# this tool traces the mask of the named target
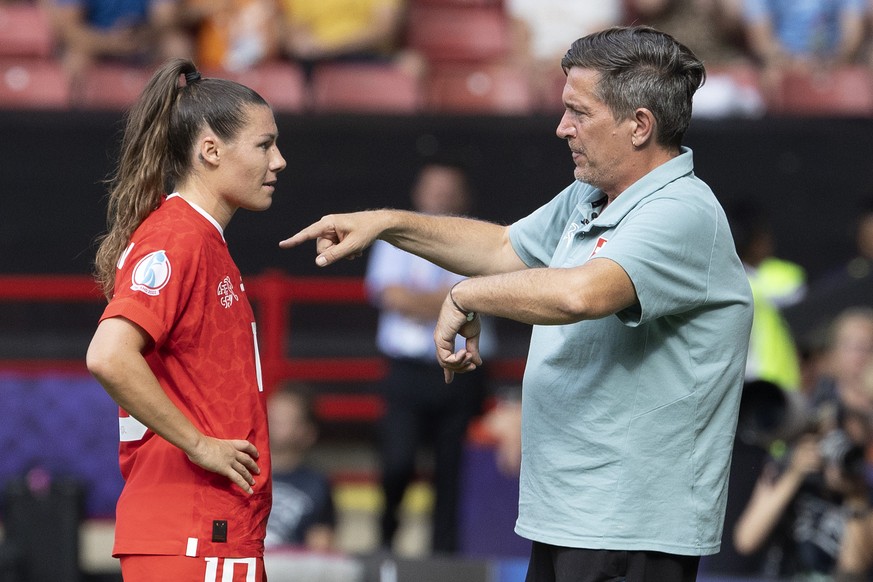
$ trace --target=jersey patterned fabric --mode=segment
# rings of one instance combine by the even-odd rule
[[[120,469],[126,482],[118,502],[114,555],[144,554],[230,557],[263,555],[263,540],[272,500],[266,407],[261,381],[253,311],[246,297],[238,267],[233,263],[219,226],[206,213],[173,194],[138,227],[117,266],[115,292],[101,319],[123,317],[142,327],[155,342],[144,357],[169,398],[203,434],[222,439],[245,439],[255,444],[260,454],[254,494],[248,495],[226,477],[204,470],[190,461],[185,454],[120,409]]]

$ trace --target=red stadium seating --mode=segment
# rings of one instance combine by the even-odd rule
[[[809,73],[787,72],[774,95],[769,96],[768,111],[775,114],[794,115],[807,115],[868,116],[873,114],[873,73],[864,66],[849,66],[830,71],[817,71]]]
[[[418,111],[422,104],[421,86],[418,79],[412,74],[397,66],[390,64],[362,63],[335,63],[320,65],[314,70],[312,80],[312,108],[317,111],[382,113],[410,113]]]
[[[566,84],[567,76],[560,67],[556,66],[550,71],[546,82],[544,74],[543,86],[539,90],[537,97],[537,107],[540,111],[552,113],[556,113],[563,112],[564,108],[563,99],[563,91]]]
[[[49,60],[0,58],[0,108],[66,109],[71,104],[71,91],[69,81],[61,66],[57,63]]]
[[[204,76],[230,79],[247,86],[259,93],[272,107],[276,112],[299,112],[304,109],[306,102],[305,80],[301,69],[296,63],[277,61],[262,64],[255,68],[238,72],[233,72],[221,70],[204,71]]]
[[[80,93],[74,96],[75,104],[85,109],[125,109],[136,101],[152,75],[153,71],[142,67],[129,66],[113,64],[97,64],[89,69],[84,78]]]
[[[459,6],[415,5],[410,8],[407,31],[407,44],[413,49],[418,51],[430,61],[484,61],[505,57],[510,47],[511,35],[509,19],[500,7],[488,6]]]
[[[462,7],[477,6],[485,6],[504,7],[504,0],[411,0],[409,3],[410,6],[419,6],[423,5],[436,6],[458,6]]]
[[[53,47],[53,37],[48,17],[44,10],[37,5],[24,3],[15,3],[11,4],[0,4],[0,56],[50,57]]]
[[[76,102],[80,107],[95,109],[124,109],[133,104],[142,92],[153,73],[152,69],[140,67],[111,64],[98,64],[91,68],[86,74],[80,94],[76,96]],[[298,66],[288,63],[277,63],[263,64],[255,69],[238,72],[219,70],[203,71],[204,76],[225,78],[236,81],[252,88],[265,98],[276,111],[301,111],[305,102],[303,75]]]
[[[694,95],[694,116],[704,118],[747,117],[759,117],[766,113],[766,101],[764,97],[764,88],[761,81],[759,68],[752,63],[744,62],[720,63],[706,66],[706,82]]]
[[[535,106],[534,97],[525,74],[514,67],[496,64],[462,65],[446,65],[435,68],[430,77],[428,92],[430,108],[434,111],[448,113],[474,113],[519,114],[529,113]]]
[[[761,89],[760,84],[761,82],[759,69],[753,63],[739,62],[739,63],[728,64],[707,65],[706,69],[707,77],[726,76],[733,80],[737,85],[751,88],[760,91]]]

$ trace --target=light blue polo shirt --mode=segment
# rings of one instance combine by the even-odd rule
[[[684,147],[681,155],[660,166],[623,192],[602,212],[603,192],[577,181],[544,206],[510,226],[511,241],[520,258],[530,267],[573,267],[596,257],[612,259],[626,271],[635,286],[639,305],[605,318],[566,325],[534,326],[523,385],[522,460],[517,534],[533,540],[566,547],[657,551],[686,555],[704,555],[719,552],[724,518],[728,477],[752,317],[752,295],[723,211],[709,187],[693,175],[692,151]]]

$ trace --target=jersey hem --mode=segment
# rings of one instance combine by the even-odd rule
[[[150,555],[187,556],[187,542],[159,542],[137,541],[120,542],[116,541],[111,556],[118,558],[124,555]],[[264,543],[254,542],[243,544],[224,544],[206,543],[201,539],[196,556],[221,557],[252,557],[259,558],[264,556]]]
[[[690,546],[683,544],[672,544],[657,540],[650,540],[640,539],[634,540],[605,537],[590,537],[582,535],[571,537],[556,536],[528,529],[517,524],[515,528],[515,533],[524,538],[537,542],[562,547],[586,549],[618,550],[633,551],[653,551],[679,555],[700,556],[716,554],[720,551],[721,543],[703,546]]]

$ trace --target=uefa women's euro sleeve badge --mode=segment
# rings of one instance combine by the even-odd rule
[[[169,282],[172,270],[170,261],[165,250],[158,250],[143,257],[134,268],[132,276],[132,282],[131,289],[135,291],[140,291],[151,296],[157,296],[162,288]]]

